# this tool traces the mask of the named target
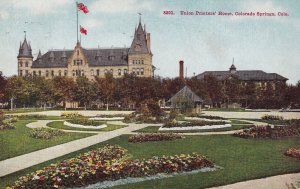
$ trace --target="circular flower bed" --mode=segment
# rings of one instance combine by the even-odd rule
[[[188,155],[180,154],[182,155],[155,157],[145,160],[126,160],[129,156],[126,149],[120,147],[107,145],[106,147],[90,151],[84,154],[71,159],[45,167],[41,170],[39,170],[25,176],[20,177],[11,188],[14,189],[28,188],[32,189],[49,188],[62,188],[84,186],[95,183],[108,180],[116,180],[131,177],[139,177],[161,173],[171,173],[196,170],[208,167],[214,167],[213,163],[206,159],[205,157],[195,153]]]
[[[273,126],[275,127],[267,126],[256,126],[249,129],[246,129],[240,132],[237,132],[232,135],[243,138],[279,138],[291,136],[299,136],[300,134],[300,126],[298,125],[291,125],[289,126]]]
[[[57,136],[61,136],[65,134],[65,132],[61,130],[56,129],[42,128],[35,128],[30,131],[30,137],[40,139],[50,139]]]
[[[75,119],[69,120],[64,122],[64,125],[72,127],[83,128],[99,129],[107,127],[108,126],[104,123],[106,122],[100,122],[93,120],[91,120],[84,118],[80,119]]]
[[[140,142],[157,141],[168,141],[172,140],[183,139],[184,137],[183,135],[172,133],[154,133],[152,134],[137,134],[129,137],[128,141],[134,143]]]
[[[289,148],[286,152],[285,155],[296,158],[300,158],[300,149],[293,148]]]

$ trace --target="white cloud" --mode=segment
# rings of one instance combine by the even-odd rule
[[[20,9],[24,9],[31,12],[33,14],[38,14],[56,13],[62,9],[65,5],[72,3],[71,1],[67,0],[22,0],[11,0],[9,1],[3,1],[0,3],[0,7],[5,8]]]
[[[99,27],[103,26],[103,22],[99,20],[95,19],[85,19],[87,20],[83,20],[82,24],[88,28],[99,28]]]
[[[115,1],[109,0],[97,0],[90,5],[90,9],[93,11],[98,12],[108,13],[123,12],[137,12],[145,10],[153,10],[154,6],[153,2],[148,1],[134,0],[113,0]]]

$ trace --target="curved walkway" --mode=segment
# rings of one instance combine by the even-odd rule
[[[300,173],[295,173],[297,174],[288,174],[275,176],[259,179],[251,180],[228,185],[210,188],[208,189],[287,189],[300,188]]]

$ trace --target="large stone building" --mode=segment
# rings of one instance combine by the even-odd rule
[[[259,86],[266,86],[268,82],[269,83],[275,84],[276,83],[285,83],[288,79],[276,73],[267,73],[261,70],[237,70],[234,64],[232,64],[228,71],[206,71],[196,76],[199,79],[203,79],[209,75],[214,76],[217,80],[224,81],[233,77],[235,77],[240,80],[242,84],[246,85],[247,83],[252,82]]]
[[[83,48],[78,41],[74,49],[70,50],[51,50],[44,54],[42,54],[40,50],[35,61],[32,52],[31,45],[27,42],[26,35],[22,44],[20,44],[19,53],[17,57],[18,59],[18,75],[21,76],[37,75],[49,78],[56,76],[66,76],[70,77],[85,76],[90,79],[92,79],[96,76],[100,77],[104,77],[106,72],[111,72],[115,78],[121,77],[125,74],[133,73],[140,77],[152,77],[154,74],[154,67],[152,64],[152,57],[153,55],[150,48],[150,33],[146,33],[145,25],[143,29],[140,19],[138,26],[135,30],[133,40],[130,48],[105,48],[107,49],[99,48],[89,49]]]

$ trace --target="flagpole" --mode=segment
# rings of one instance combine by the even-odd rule
[[[76,7],[77,21],[77,30],[76,28],[77,32],[77,43],[78,41],[78,29],[79,31],[78,24],[78,2],[76,2]]]

